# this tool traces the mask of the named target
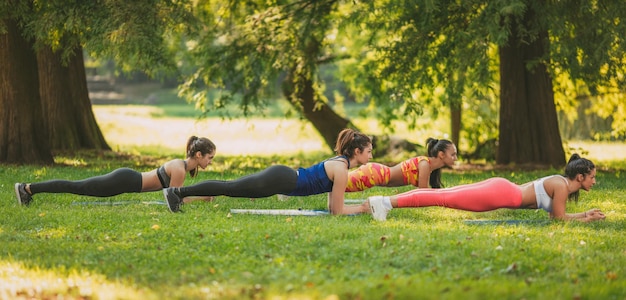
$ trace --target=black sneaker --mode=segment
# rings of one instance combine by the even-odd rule
[[[180,211],[180,207],[182,204],[181,198],[175,193],[175,188],[164,188],[163,191],[164,196],[168,207],[171,212],[178,212]]]
[[[15,183],[14,187],[18,204],[26,206],[28,206],[32,200],[32,196],[25,190],[26,184],[24,183]]]

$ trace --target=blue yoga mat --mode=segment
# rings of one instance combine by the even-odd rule
[[[509,225],[530,224],[547,224],[550,222],[546,220],[465,220],[464,223],[468,225]]]

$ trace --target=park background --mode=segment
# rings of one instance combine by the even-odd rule
[[[86,298],[109,299],[212,298],[387,299],[582,298],[623,299],[626,261],[624,189],[624,69],[624,12],[620,3],[515,1],[505,2],[465,1],[377,1],[373,2],[311,1],[265,2],[143,1],[69,2],[65,1],[9,1],[1,3],[0,77],[2,106],[0,122],[1,198],[6,200],[0,208],[1,279],[0,298]],[[435,208],[392,212],[388,223],[375,223],[369,216],[331,217],[240,216],[229,213],[232,208],[287,208],[326,209],[323,195],[288,199],[219,199],[186,205],[184,214],[170,214],[160,202],[159,192],[102,199],[86,199],[72,195],[45,195],[26,208],[16,205],[12,188],[15,181],[34,181],[57,178],[80,179],[123,167],[147,170],[183,153],[182,146],[191,133],[212,138],[219,148],[216,163],[188,184],[208,178],[233,179],[276,163],[304,167],[331,155],[329,143],[344,126],[354,126],[369,134],[392,134],[419,146],[428,137],[449,137],[459,145],[461,159],[455,169],[444,171],[444,185],[453,186],[500,175],[519,183],[561,171],[567,155],[576,152],[594,159],[598,166],[598,184],[577,203],[568,204],[568,213],[598,207],[607,213],[608,221],[591,224],[550,222],[542,211],[498,211],[480,214]],[[423,150],[393,153],[379,143],[376,160],[391,164]],[[404,191],[409,188],[375,189],[353,195],[358,198]]]

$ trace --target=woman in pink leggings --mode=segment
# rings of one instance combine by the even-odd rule
[[[480,212],[489,211],[501,208],[518,209],[542,209],[548,212],[553,219],[566,220],[575,220],[585,222],[602,220],[606,217],[600,210],[594,209],[581,213],[570,214],[565,211],[567,199],[578,199],[580,188],[588,192],[595,183],[596,172],[595,165],[589,160],[581,157],[577,154],[573,154],[569,160],[565,170],[565,176],[555,175],[545,177],[520,185],[516,185],[503,178],[492,178],[476,183],[441,189],[417,189],[390,197],[378,196],[369,197],[368,202],[373,218],[384,222],[389,211],[393,208],[440,206],[469,211]]]

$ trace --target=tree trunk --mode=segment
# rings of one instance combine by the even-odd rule
[[[38,77],[37,62],[33,41],[27,41],[21,34],[16,20],[2,19],[6,32],[0,35],[0,162],[15,163],[52,164],[53,160],[49,145],[48,134],[43,119],[41,101],[38,88],[39,82]]]
[[[60,51],[55,52],[49,47],[44,47],[38,51],[38,58],[40,85],[40,92],[45,113],[45,120],[49,133],[51,147],[55,150],[102,149],[110,150],[96,122],[89,99],[82,52],[82,48],[78,47],[74,48],[74,52],[67,63],[63,63]]]
[[[551,79],[543,60],[547,55],[549,41],[547,32],[543,31],[535,41],[522,41],[518,37],[514,23],[509,44],[499,48],[500,66],[501,96],[499,134],[499,144],[496,159],[497,164],[510,164],[508,163],[550,165],[555,167],[565,165],[565,156],[560,135]],[[526,17],[526,23],[534,17],[533,11],[528,11]]]
[[[308,69],[304,66],[316,64],[319,56],[320,48],[320,43],[313,37],[308,39],[303,59],[300,66],[294,66],[287,75],[283,82],[282,89],[283,94],[296,109],[300,110],[303,115],[316,129],[330,149],[334,150],[337,138],[340,131],[347,127],[356,129],[354,125],[347,119],[342,117],[333,111],[325,102],[317,101],[319,97],[313,85],[314,83],[312,79],[305,74],[314,74],[315,70]]]
[[[289,74],[285,79],[283,83],[283,94],[288,99],[290,104],[300,111],[307,120],[313,125],[329,147],[334,150],[337,137],[340,131],[346,127],[357,129],[349,120],[342,117],[336,113],[325,102],[316,102],[315,90],[312,81],[308,79],[301,79],[303,83],[301,88],[293,94],[294,86],[293,74]]]
[[[450,102],[451,122],[451,140],[458,148],[460,141],[460,134],[462,122],[461,123],[462,113],[461,102]]]

